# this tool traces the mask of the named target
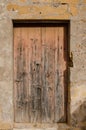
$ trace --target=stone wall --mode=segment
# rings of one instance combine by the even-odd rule
[[[64,20],[70,20],[70,54],[72,51],[73,59],[73,67],[70,68],[70,82],[68,86],[69,93],[69,97],[68,101],[70,110],[69,113],[69,123],[65,124],[58,124],[53,127],[54,126],[47,126],[46,130],[86,130],[86,0],[0,0],[0,130],[2,129],[4,130],[16,128],[19,127],[14,122],[13,98],[13,24],[12,20],[17,20],[22,19],[26,20],[27,19],[41,19]],[[37,125],[33,125],[33,128],[27,130],[33,130],[31,129],[40,130],[45,130],[43,125],[39,127]],[[28,128],[28,126],[24,124],[24,125],[19,128]]]

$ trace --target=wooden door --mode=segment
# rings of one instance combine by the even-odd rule
[[[45,123],[43,122],[49,123],[62,122],[66,121],[66,104],[67,76],[67,42],[66,27],[64,26],[57,26],[59,25],[54,26],[50,26],[45,24],[45,25],[36,26],[20,27],[14,27],[14,100],[15,122],[26,122],[31,123],[36,122]]]

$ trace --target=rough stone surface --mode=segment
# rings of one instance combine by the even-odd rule
[[[22,19],[40,19],[42,20],[47,19],[66,20],[70,20],[70,54],[72,51],[73,57],[73,66],[70,70],[70,82],[68,87],[69,89],[69,109],[68,113],[69,117],[69,121],[70,125],[64,124],[57,124],[57,128],[56,126],[51,128],[50,127],[44,128],[24,128],[25,124],[22,130],[86,130],[86,0],[0,0],[0,129],[11,130],[9,129],[18,130],[22,128],[15,128],[14,121],[13,99],[13,24],[12,20],[17,19],[17,20]]]

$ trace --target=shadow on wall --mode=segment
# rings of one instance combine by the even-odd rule
[[[73,112],[71,116],[72,116],[72,126],[75,127],[81,128],[81,130],[86,130],[86,97],[83,102],[79,102],[78,104],[78,108]],[[77,105],[77,104],[76,103],[76,105]]]
[[[84,101],[79,101],[76,103],[75,103],[73,107],[75,107],[74,110],[71,115],[72,120],[71,121],[71,127],[70,125],[68,126],[62,125],[64,126],[59,125],[58,130],[86,130],[86,98],[84,99],[82,100]]]

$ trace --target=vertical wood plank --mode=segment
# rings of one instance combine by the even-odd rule
[[[60,111],[60,122],[64,122],[65,120],[65,112],[66,114],[65,107],[65,103],[64,105],[65,101],[65,97],[64,99],[65,95],[64,96],[65,92],[65,76],[64,78],[65,75],[64,74],[67,68],[66,69],[67,65],[66,67],[66,62],[64,58],[65,57],[64,48],[65,44],[64,39],[65,34],[64,36],[64,27],[60,27],[59,30],[59,51],[60,49],[59,53],[60,57],[61,57],[59,61],[59,71],[60,85],[60,98],[61,102]]]
[[[30,28],[29,31],[30,32],[32,33],[29,33],[29,36],[31,44],[32,54],[31,52],[30,70],[31,74],[30,72],[31,76],[31,122],[38,122],[36,121],[40,122],[41,120],[41,41],[40,28],[36,28],[38,27],[34,28]]]
[[[15,77],[14,81],[15,79],[14,83],[16,94],[15,93],[16,98],[15,96],[16,100],[15,102],[16,106],[15,104],[16,108],[15,108],[16,110],[16,114],[15,112],[16,116],[16,122],[26,122],[28,121],[28,117],[27,113],[28,109],[28,74],[27,63],[28,59],[27,61],[28,58],[27,55],[28,57],[27,52],[27,29],[25,28],[16,28],[14,31],[14,60],[15,58],[14,63],[15,64],[14,67],[15,65],[14,72],[14,77]]]
[[[27,84],[29,84],[28,95],[29,102],[28,103],[28,113],[29,121],[31,124],[32,116],[32,93],[31,95],[32,87],[31,89],[32,85],[32,79],[31,74],[32,74],[31,70],[32,60],[32,38],[31,40],[33,32],[31,28],[29,28],[31,27],[27,28],[28,38],[28,44],[27,42],[28,46],[28,57],[29,55],[28,60],[28,79],[29,83]]]
[[[20,30],[21,29],[17,28],[18,29],[14,28],[14,110],[15,108],[14,118],[15,122],[19,122],[20,120],[20,115],[19,117],[20,113],[21,112],[18,112],[17,107],[17,100],[19,96],[19,88],[18,85],[19,87],[19,83],[17,81],[16,83],[17,73],[17,56],[18,58],[17,49],[18,49],[17,46],[19,39]],[[18,115],[17,113],[18,117],[17,119],[16,115],[17,111],[18,113]]]
[[[55,49],[56,47],[55,52],[55,122],[58,122],[59,120],[59,106],[60,102],[59,97],[60,93],[59,92],[59,57],[60,59],[59,52],[59,30],[57,26],[55,29]]]
[[[55,117],[55,121],[58,122],[64,122],[65,120],[65,112],[66,114],[65,108],[64,99],[65,101],[64,96],[65,89],[64,84],[64,72],[66,69],[66,63],[64,59],[64,27],[57,27],[56,32],[56,48],[57,48],[55,56],[56,75],[55,80],[55,97],[56,95],[55,100],[55,114],[56,112]]]
[[[54,35],[55,37],[54,33],[54,29],[53,27],[51,28],[52,27],[48,27],[46,28],[42,28],[42,42],[43,44],[42,49],[43,69],[43,78],[42,82],[43,80],[42,85],[43,85],[42,92],[42,107],[43,115],[42,113],[43,121],[46,122],[53,122],[54,120],[54,84],[55,86],[54,81],[55,66],[54,68],[55,64],[54,66],[55,62],[54,60],[55,52],[55,43],[54,38],[55,40]],[[44,116],[45,114],[45,118]]]
[[[23,95],[22,102],[23,107],[22,110],[22,122],[28,122],[28,87],[29,89],[28,80],[28,49],[27,51],[28,47],[28,43],[27,45],[28,42],[27,29],[28,28],[21,28],[21,32],[22,46],[22,63],[23,61],[22,66],[21,70],[22,69],[21,71],[23,72],[21,74],[23,82],[22,80],[23,83],[21,84],[23,84],[22,89],[22,97]]]

